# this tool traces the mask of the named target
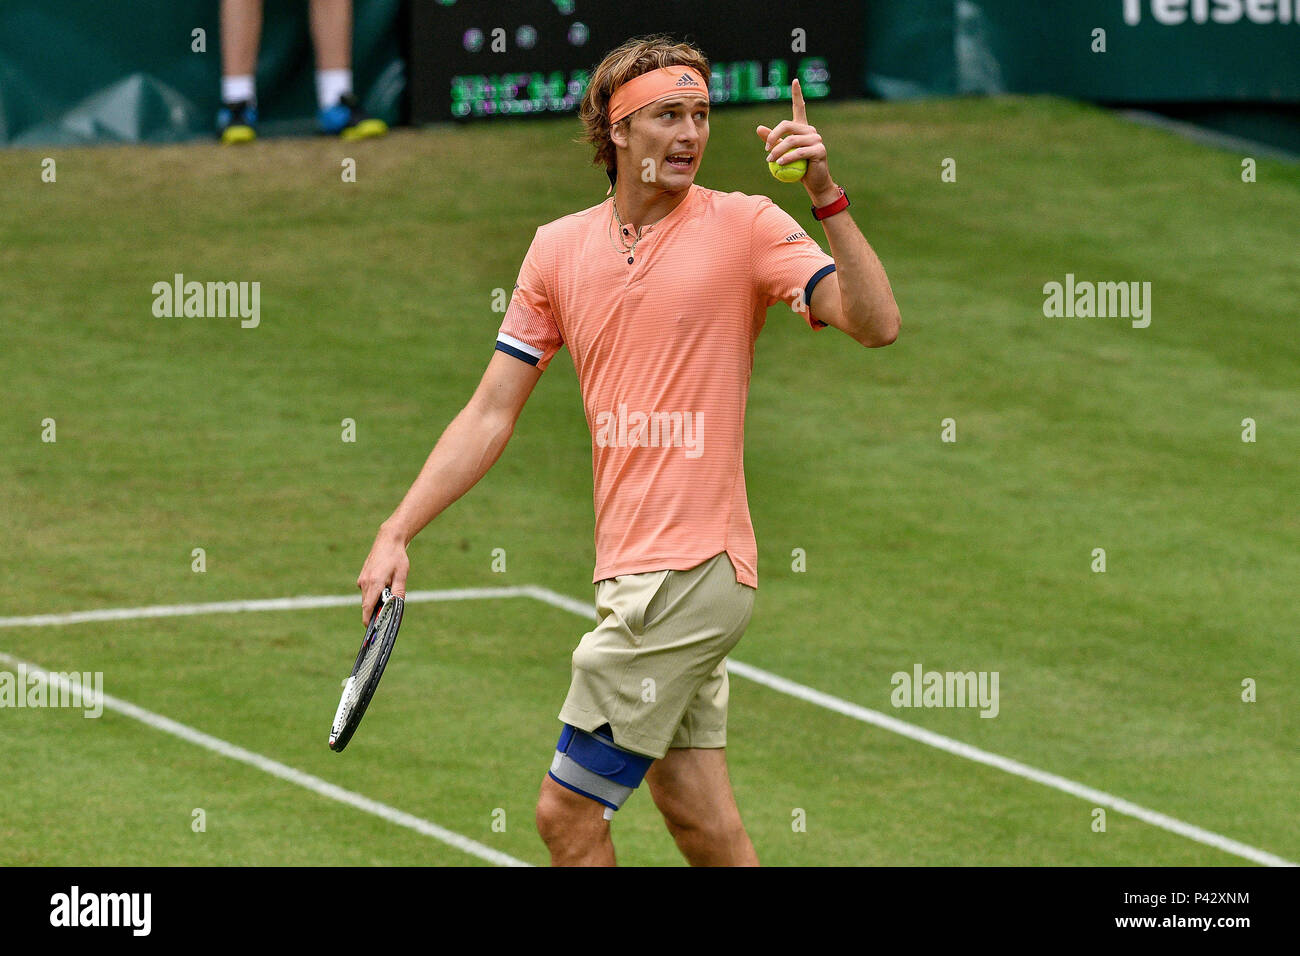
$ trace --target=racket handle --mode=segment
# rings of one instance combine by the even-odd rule
[[[369,623],[367,625],[367,631],[374,622],[377,616],[382,609],[392,598],[392,593],[390,589],[385,587],[373,610]]]

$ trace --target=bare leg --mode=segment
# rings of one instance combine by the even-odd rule
[[[310,24],[318,70],[339,69],[351,69],[351,57],[353,20],[352,0],[310,0]]]
[[[609,824],[603,817],[605,807],[589,798],[563,787],[547,776],[543,779],[539,796],[536,817],[539,833],[550,851],[553,866],[616,866]]]
[[[654,800],[684,857],[692,866],[758,866],[759,862],[753,846],[744,828],[731,786],[725,760],[725,749],[680,748],[669,750],[666,756],[653,764],[646,777]]]
[[[220,17],[222,72],[224,76],[250,76],[255,74],[262,27],[263,13],[262,0],[221,0]]]

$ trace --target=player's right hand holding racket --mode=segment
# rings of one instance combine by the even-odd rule
[[[332,724],[328,743],[331,750],[339,753],[344,750],[358,727],[376,690],[391,655],[403,615],[404,601],[385,588],[371,618],[350,675],[345,682],[338,707]]]
[[[382,525],[358,578],[357,585],[362,591],[362,627],[368,626],[375,606],[385,588],[389,588],[395,596],[405,599],[409,563],[404,540],[401,535]]]

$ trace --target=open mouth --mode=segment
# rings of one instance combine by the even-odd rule
[[[671,167],[678,170],[687,170],[693,165],[695,158],[693,154],[685,153],[676,153],[668,156],[665,162]]]

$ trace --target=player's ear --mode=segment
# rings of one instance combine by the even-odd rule
[[[625,118],[614,124],[610,128],[609,135],[612,142],[619,148],[627,148],[628,144],[628,134],[630,126],[630,118]]]

